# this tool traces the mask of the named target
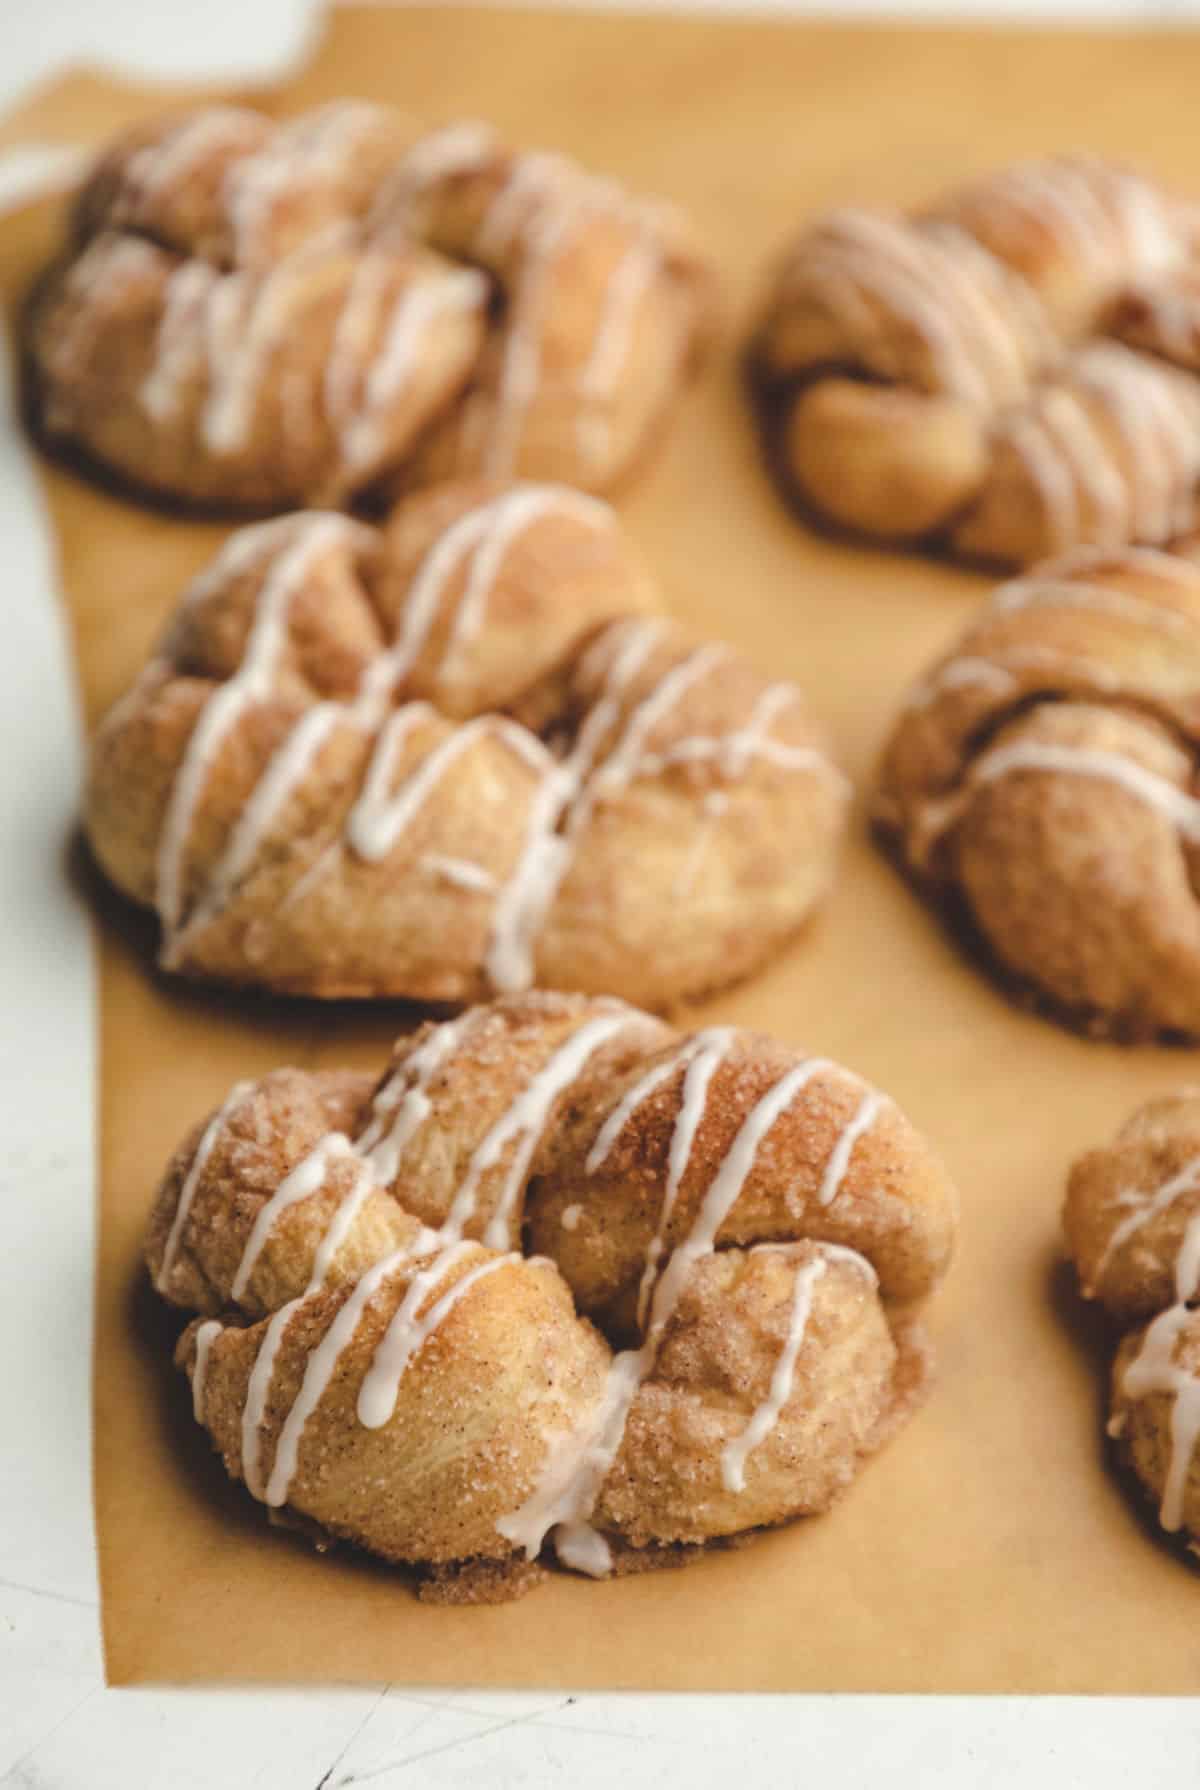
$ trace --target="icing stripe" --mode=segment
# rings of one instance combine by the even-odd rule
[[[174,1216],[166,1241],[156,1285],[159,1291],[165,1292],[180,1249],[183,1234],[202,1175],[217,1141],[235,1110],[252,1092],[253,1083],[242,1081],[235,1085],[221,1107],[209,1122],[202,1135],[182,1187]]]

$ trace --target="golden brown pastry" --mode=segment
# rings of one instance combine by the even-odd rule
[[[1023,564],[1081,545],[1160,544],[1195,525],[1200,461],[1200,392],[1192,211],[1147,180],[1090,157],[1032,163],[997,173],[917,215],[845,209],[811,224],[781,263],[752,356],[772,456],[785,486],[817,515],[858,533],[946,546],[969,557]]]
[[[1064,1215],[1067,1242],[1085,1298],[1097,1298],[1122,1336],[1114,1362],[1108,1432],[1158,1508],[1163,1529],[1188,1535],[1194,1549],[1200,1542],[1200,1464],[1195,1456],[1200,1433],[1200,1187],[1200,1090],[1188,1088],[1145,1104],[1122,1128],[1111,1145],[1086,1153],[1071,1170]]]
[[[279,125],[245,108],[212,106],[127,131],[101,158],[75,206],[69,246],[35,303],[29,338],[35,406],[43,430],[139,487],[176,500],[238,510],[344,503],[385,479],[411,484],[449,476],[556,477],[586,488],[608,488],[639,456],[693,361],[708,308],[709,274],[680,217],[665,205],[636,199],[560,157],[507,149],[486,126],[466,123],[423,135],[387,109],[345,100]]]
[[[270,1508],[428,1575],[441,1595],[492,1598],[525,1590],[541,1557],[597,1576],[826,1508],[921,1396],[930,1359],[916,1310],[942,1277],[953,1246],[957,1200],[943,1168],[892,1101],[837,1065],[728,1026],[683,1035],[614,1000],[531,993],[478,1007],[399,1041],[385,1077],[285,1070],[240,1087],[179,1149],[160,1187],[145,1254],[159,1293],[191,1315],[175,1357],[190,1378],[194,1408],[233,1475]]]
[[[331,513],[305,512],[239,531],[187,592],[143,674],[102,724],[94,741],[86,801],[86,830],[97,859],[114,884],[159,914],[164,966],[189,975],[327,997],[397,995],[459,1003],[536,984],[623,993],[653,1007],[748,974],[796,931],[830,884],[848,793],[793,685],[764,679],[728,647],[702,644],[654,613],[655,588],[608,505],[559,486],[457,484],[412,496],[380,531]]]
[[[967,926],[995,965],[1057,1014],[1096,1031],[1135,1039],[1160,1034],[1200,1037],[1200,806],[1195,785],[1200,732],[1200,549],[1194,540],[1179,542],[1175,554],[1140,548],[1078,550],[996,590],[953,648],[909,696],[883,756],[874,808],[879,827],[927,895]]]

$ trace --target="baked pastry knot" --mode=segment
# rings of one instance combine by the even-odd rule
[[[1200,1089],[1188,1088],[1146,1104],[1122,1127],[1112,1144],[1084,1155],[1071,1170],[1064,1213],[1065,1234],[1084,1297],[1098,1299],[1121,1336],[1113,1368],[1108,1433],[1158,1509],[1164,1530],[1186,1533],[1194,1550],[1200,1543],[1200,1309]]]
[[[462,1597],[514,1595],[544,1555],[594,1576],[825,1509],[917,1401],[928,1376],[928,1348],[915,1311],[941,1278],[952,1250],[957,1201],[941,1165],[891,1100],[831,1061],[803,1057],[767,1037],[723,1026],[683,1035],[619,1001],[534,993],[495,1001],[400,1040],[385,1076],[285,1070],[240,1087],[177,1151],[158,1195],[145,1251],[159,1293],[190,1315],[175,1358],[190,1377],[194,1407],[232,1474],[271,1508],[434,1578],[434,1589]]]
[[[1172,555],[1149,549],[1080,549],[996,590],[953,649],[911,693],[884,752],[875,802],[876,822],[924,891],[966,927],[996,968],[1061,1018],[1125,1038],[1200,1035],[1200,907],[1196,892],[1200,819],[1195,783],[1200,730],[1200,571],[1196,542],[1184,541]]]
[[[1196,213],[1148,180],[1090,157],[1031,163],[997,173],[918,214],[842,209],[810,225],[780,264],[751,355],[770,452],[785,489],[820,517],[861,534],[934,543],[973,558],[1024,564],[1081,545],[1159,544],[1195,525],[1200,459],[1200,294],[1192,264]]]
[[[67,248],[35,302],[29,333],[34,408],[43,430],[141,489],[188,503],[245,510],[345,503],[385,479],[416,483],[453,475],[556,477],[589,489],[611,486],[639,456],[693,361],[708,310],[709,275],[681,217],[662,203],[638,200],[558,156],[513,151],[476,123],[421,134],[386,109],[346,100],[280,125],[246,109],[217,105],[136,127],[104,153],[75,205]]]
[[[655,588],[607,504],[561,487],[460,484],[413,495],[380,531],[331,513],[304,512],[239,531],[187,592],[141,677],[98,728],[91,756],[85,827],[97,860],[115,885],[159,914],[164,966],[193,976],[328,997],[396,995],[457,1003],[537,984],[624,993],[654,1006],[748,974],[798,928],[830,883],[848,795],[793,685],[762,678],[728,647],[699,643],[653,613]]]

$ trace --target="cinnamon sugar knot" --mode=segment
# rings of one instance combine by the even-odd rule
[[[193,1315],[176,1355],[191,1380],[194,1408],[234,1476],[271,1509],[426,1573],[465,1596],[526,1589],[529,1562],[553,1558],[592,1575],[623,1569],[826,1508],[915,1404],[928,1374],[928,1350],[915,1312],[943,1275],[952,1248],[957,1201],[942,1167],[891,1100],[836,1064],[727,1026],[683,1036],[619,1000],[533,994],[478,1007],[399,1041],[385,1076],[287,1070],[239,1087],[178,1151],[162,1185],[147,1236],[146,1260],[160,1294]]]
[[[1080,549],[996,590],[953,648],[911,692],[884,753],[875,802],[876,822],[917,881],[1008,979],[1066,1021],[1121,1038],[1200,1036],[1200,799],[1195,782],[1200,731],[1200,568],[1195,541],[1184,540],[1170,554],[1147,548]]]
[[[1194,209],[1134,172],[1079,155],[1025,164],[987,176],[919,214],[844,208],[811,224],[782,261],[753,349],[772,455],[787,489],[821,517],[860,533],[947,546],[963,556],[1022,564],[1081,545],[1152,544],[1195,526],[1200,462],[1200,291],[1189,265],[1194,245]]]
[[[217,105],[143,125],[121,136],[101,158],[75,206],[70,243],[33,310],[29,344],[41,428],[135,485],[182,502],[237,509],[344,503],[385,481],[421,483],[448,476],[559,477],[585,488],[607,488],[631,465],[674,400],[707,325],[709,274],[680,217],[666,206],[636,199],[561,158],[507,149],[485,125],[461,124],[423,135],[391,111],[345,100],[278,125],[247,109]]]
[[[1064,1211],[1067,1245],[1085,1297],[1097,1299],[1120,1336],[1113,1367],[1108,1433],[1157,1508],[1163,1529],[1200,1541],[1200,1468],[1196,1457],[1200,1431],[1200,1226],[1200,1089],[1188,1088],[1145,1104],[1128,1120],[1111,1144],[1083,1155],[1072,1168]]]
[[[607,504],[559,486],[460,484],[413,496],[381,531],[332,513],[304,512],[238,532],[188,591],[140,678],[98,729],[86,798],[86,829],[99,862],[118,887],[159,914],[164,965],[190,975],[328,997],[398,995],[457,1003],[536,984],[624,993],[656,1006],[748,974],[800,926],[830,884],[848,793],[793,685],[761,678],[731,648],[701,643],[654,613],[655,588]]]

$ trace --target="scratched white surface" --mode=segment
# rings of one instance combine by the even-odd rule
[[[36,491],[5,388],[0,397],[0,1136],[0,1786],[47,1790],[332,1790],[353,1784],[498,1787],[564,1784],[594,1790],[616,1781],[691,1786],[819,1782],[822,1790],[856,1790],[867,1781],[943,1790],[998,1790],[1015,1782],[1094,1790],[1194,1781],[1200,1757],[1199,1706],[1184,1700],[671,1697],[406,1691],[402,1686],[294,1691],[109,1690],[102,1684],[88,1466],[93,1113],[92,984],[83,917],[64,877],[63,854],[75,807],[80,752],[70,675]],[[303,50],[311,15],[305,0],[159,0],[42,0],[36,8],[0,0],[0,106],[68,60],[112,53],[142,73],[230,78],[269,73]],[[0,168],[0,199],[52,165],[31,155]],[[1199,0],[1145,14],[1200,14]],[[819,1646],[819,1637],[796,1633],[797,1648]]]

